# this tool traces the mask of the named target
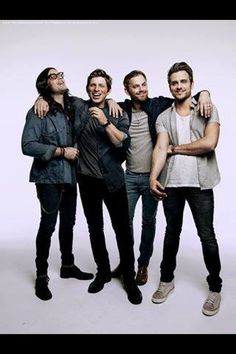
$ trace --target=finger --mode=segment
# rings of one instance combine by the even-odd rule
[[[123,112],[124,111],[120,108],[118,108],[120,116],[122,116]]]
[[[200,105],[200,115],[203,116],[204,114],[204,109],[203,105]]]
[[[208,118],[211,117],[212,111],[212,104],[209,104],[208,106],[208,110],[207,115],[208,113]]]

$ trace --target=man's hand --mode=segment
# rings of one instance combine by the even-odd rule
[[[69,160],[74,160],[78,158],[79,156],[79,150],[73,147],[67,147],[65,148],[64,149],[64,157]]]
[[[35,102],[34,107],[34,113],[40,117],[41,119],[45,117],[45,116],[49,110],[49,106],[48,102],[44,100],[40,95]]]
[[[173,145],[169,145],[168,147],[167,154],[169,155],[173,155],[174,153],[174,146]]]
[[[154,198],[158,200],[162,200],[163,198],[167,197],[167,195],[164,191],[164,188],[159,181],[155,180],[150,180],[150,191]]]
[[[111,115],[112,117],[119,118],[117,117],[122,116],[123,112],[122,108],[112,99],[107,99],[107,103],[109,107],[109,115]]]
[[[98,120],[99,124],[104,125],[107,121],[107,119],[102,109],[101,109],[97,107],[91,107],[90,109],[89,107],[89,112],[90,116]]]
[[[200,110],[200,115],[206,117],[204,118],[208,118],[211,117],[212,111],[212,103],[209,92],[207,91],[201,91],[198,102],[197,107],[197,111]]]

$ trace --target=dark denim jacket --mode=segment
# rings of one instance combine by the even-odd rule
[[[40,119],[33,111],[32,107],[27,113],[25,125],[23,131],[21,145],[23,154],[34,157],[34,159],[30,173],[30,182],[46,184],[62,184],[67,183],[72,184],[76,183],[76,171],[75,173],[76,164],[64,158],[54,157],[54,152],[58,146],[64,147],[73,146],[72,131],[70,124],[65,114],[61,111],[57,111],[56,116],[48,113],[44,119]]]
[[[112,143],[107,135],[106,130],[102,126],[98,126],[97,130],[98,138],[98,149],[99,165],[106,184],[109,191],[113,192],[117,190],[122,187],[125,182],[124,177],[124,171],[121,165],[124,160],[126,153],[130,143],[130,138],[128,132],[129,123],[127,114],[125,112],[122,116],[118,118],[114,118],[108,114],[108,107],[106,106],[103,110],[106,116],[116,127],[127,135],[121,146],[117,147]],[[80,136],[82,133],[87,121],[91,118],[88,112],[90,105],[90,101],[84,101],[78,98],[79,99],[74,99],[73,104],[75,111],[75,119],[74,126],[77,143],[79,149],[80,143]]]

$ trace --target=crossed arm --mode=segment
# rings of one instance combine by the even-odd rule
[[[216,147],[218,142],[219,136],[220,128],[218,123],[212,122],[207,125],[205,131],[204,137],[193,142],[188,144],[184,144],[175,146],[171,145],[171,154],[192,155],[199,155],[207,153],[213,151]]]
[[[150,182],[150,191],[156,198],[160,200],[168,195],[164,192],[164,188],[161,184],[157,179],[159,176],[165,164],[168,155],[177,155],[175,154],[198,156],[212,151],[216,148],[218,141],[219,137],[220,127],[218,123],[212,122],[207,125],[205,129],[204,137],[201,138],[191,143],[174,146],[169,144],[169,136],[167,132],[163,132],[158,134],[156,144],[152,156],[152,164],[150,176],[149,180]]]

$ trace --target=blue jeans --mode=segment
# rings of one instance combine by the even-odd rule
[[[36,241],[36,258],[35,260],[36,264],[37,276],[43,275],[47,275],[49,251],[51,243],[51,237],[55,229],[58,215],[60,212],[59,236],[59,240],[61,255],[62,265],[74,265],[74,256],[72,252],[73,238],[73,228],[75,223],[76,211],[77,189],[77,185],[49,184],[36,184],[37,194],[41,207],[41,219]]]
[[[145,266],[147,267],[153,252],[153,246],[155,234],[156,226],[156,216],[158,203],[153,197],[150,193],[149,178],[150,173],[135,173],[127,170],[125,174],[126,182],[126,186],[128,198],[130,222],[129,222],[132,235],[134,240],[133,231],[133,220],[137,203],[140,196],[142,197],[142,225],[141,240],[139,248],[140,254],[138,261],[138,267]]]
[[[203,256],[206,267],[209,273],[207,280],[210,290],[216,292],[220,292],[222,284],[222,280],[219,275],[221,268],[218,246],[213,226],[214,198],[212,189],[204,190],[200,190],[200,188],[186,187],[179,188],[166,188],[167,197],[163,201],[163,206],[167,224],[166,228],[163,251],[163,258],[161,264],[161,281],[166,282],[170,282],[174,277],[174,271],[176,267],[176,258],[179,246],[180,237],[183,221],[183,216],[185,201],[187,201],[190,207],[202,246]]]

